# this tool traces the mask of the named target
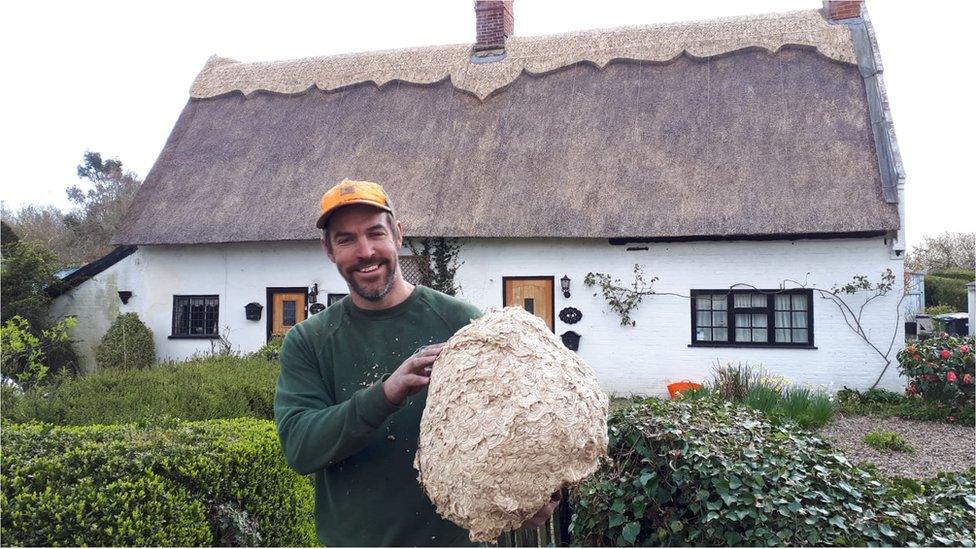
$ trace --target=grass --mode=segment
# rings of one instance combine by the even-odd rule
[[[915,453],[915,449],[905,441],[901,435],[895,432],[874,430],[868,433],[862,438],[865,443],[879,451],[887,453],[892,452]]]

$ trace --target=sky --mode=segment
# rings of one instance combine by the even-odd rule
[[[80,182],[75,172],[86,149],[121,159],[125,167],[145,178],[188,99],[189,86],[212,53],[242,61],[262,61],[429,45],[474,42],[473,0],[354,1],[336,0],[258,2],[213,0],[119,1],[104,0],[29,2],[4,2],[0,12],[0,58],[4,77],[0,92],[0,145],[6,170],[0,198],[9,207],[37,204],[70,207],[64,189]],[[974,112],[968,63],[976,1],[867,0],[867,6],[877,34],[893,120],[906,172],[906,221],[908,246],[920,243],[922,236],[949,231],[976,231],[976,177],[972,171]],[[529,36],[580,30],[820,8],[821,0],[590,0],[515,0],[515,34]]]

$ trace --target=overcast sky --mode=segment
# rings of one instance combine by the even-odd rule
[[[188,97],[189,87],[211,53],[244,61],[285,59],[392,48],[473,42],[474,13],[472,0],[330,1],[84,1],[4,3],[0,11],[0,58],[3,64],[2,107],[2,148],[6,170],[1,198],[9,208],[31,203],[68,207],[64,188],[79,182],[74,173],[86,149],[121,159],[126,167],[144,177],[153,164]],[[976,177],[971,166],[974,155],[972,89],[963,79],[968,79],[976,5],[972,2],[868,0],[868,7],[878,37],[894,122],[907,174],[907,225],[909,246],[942,231],[976,231]],[[820,0],[625,1],[515,0],[515,32],[519,35],[541,35],[575,30],[820,8]]]

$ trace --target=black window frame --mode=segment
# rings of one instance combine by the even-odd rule
[[[809,289],[771,290],[763,289],[757,290],[697,289],[690,291],[691,341],[688,347],[735,347],[816,349],[814,337],[813,290]],[[800,343],[775,341],[775,295],[805,295],[807,299],[807,328],[808,342]],[[728,341],[697,341],[697,296],[713,294],[725,294],[727,298],[726,314],[727,318]],[[736,327],[735,318],[736,314],[767,314],[767,341],[762,342],[748,341],[736,341]],[[766,296],[766,307],[735,308],[734,303],[735,295],[762,294]]]
[[[173,306],[171,318],[171,333],[167,339],[220,339],[220,334],[219,316],[220,312],[220,297],[216,294],[195,294],[193,295],[186,294],[182,295],[173,295]],[[191,332],[183,333],[178,333],[177,310],[180,301],[184,300],[188,302],[192,299],[211,299],[216,300],[215,315],[213,321],[214,333],[192,334],[192,329],[191,322],[187,320],[187,328]],[[203,322],[206,324],[206,317]]]

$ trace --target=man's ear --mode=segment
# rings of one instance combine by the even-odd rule
[[[398,249],[402,247],[403,243],[403,230],[402,225],[398,220],[396,223],[396,230],[395,241]]]
[[[335,263],[334,255],[333,255],[330,243],[325,236],[320,236],[320,242],[323,250],[331,262]]]

